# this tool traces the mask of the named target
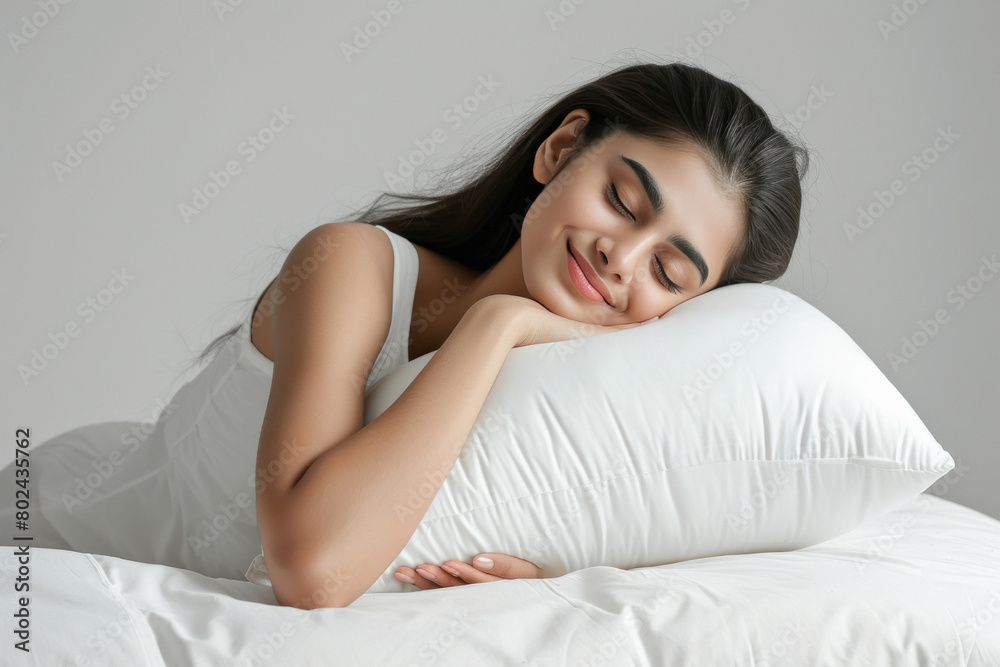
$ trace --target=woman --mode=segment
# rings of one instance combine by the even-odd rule
[[[371,586],[406,546],[428,508],[397,515],[391,511],[415,488],[435,479],[434,495],[461,451],[510,348],[587,337],[637,326],[710,289],[730,284],[774,280],[786,270],[797,238],[806,153],[773,127],[765,112],[738,87],[697,68],[675,63],[624,66],[563,96],[524,129],[480,174],[451,194],[396,196],[421,203],[388,211],[377,200],[353,220],[318,226],[298,241],[246,321],[212,343],[201,356],[222,345],[210,364],[176,394],[152,438],[163,437],[161,446],[148,443],[127,458],[113,497],[60,506],[55,489],[72,487],[71,473],[59,477],[58,455],[38,459],[43,513],[70,548],[186,567],[214,576],[229,576],[259,548],[278,603],[306,609],[348,605]],[[399,569],[396,576],[422,589],[540,575],[534,564],[505,554],[481,554],[492,558],[492,568],[454,560]],[[366,426],[363,422],[364,395],[394,357],[397,366],[432,351],[437,352],[397,400]],[[405,355],[385,356],[395,327],[404,324]],[[133,524],[117,533],[106,526],[128,521]],[[417,253],[406,278],[406,252]],[[256,443],[254,468],[245,452]]]
[[[369,588],[410,539],[425,512],[398,518],[386,510],[427,480],[453,465],[510,348],[583,337],[629,328],[658,317],[685,300],[727,284],[773,280],[786,270],[797,236],[801,197],[798,159],[808,157],[773,127],[764,111],[736,86],[688,65],[625,66],[563,97],[515,139],[497,164],[453,195],[417,198],[427,203],[390,214],[363,213],[353,225],[381,224],[423,249],[413,311],[421,313],[449,275],[468,286],[421,330],[415,317],[410,332],[410,359],[436,349],[437,353],[394,404],[366,427],[359,420],[361,397],[343,392],[337,414],[309,420],[332,402],[328,394],[350,353],[371,358],[378,346],[361,338],[373,331],[383,341],[392,282],[387,251],[371,250],[382,242],[359,227],[335,230],[342,261],[330,262],[273,309],[266,291],[261,303],[269,314],[254,324],[254,342],[264,354],[273,353],[274,376],[258,450],[258,469],[282,455],[284,442],[304,443],[298,456],[257,495],[258,526],[271,580],[278,602],[305,607],[347,605]],[[400,568],[396,576],[423,588],[539,575],[532,563],[500,554],[490,554],[495,562],[493,575],[460,561]],[[283,272],[313,253],[322,236],[303,238],[289,254]]]

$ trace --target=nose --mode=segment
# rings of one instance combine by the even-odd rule
[[[614,238],[608,235],[602,236],[598,241],[596,245],[602,268],[610,280],[624,284],[629,284],[636,277],[641,277],[646,266],[643,261],[653,246],[655,238],[651,233],[643,234],[641,230],[637,230],[633,233],[624,233]]]

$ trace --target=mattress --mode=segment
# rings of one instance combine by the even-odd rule
[[[8,664],[21,665],[471,665],[1000,665],[1000,521],[926,492],[843,536],[796,551],[719,556],[629,570],[593,566],[550,579],[505,581],[420,591],[366,594],[347,607],[305,610],[277,605],[270,588],[245,581],[208,577],[185,569],[50,548],[36,548],[19,555],[15,547],[0,547],[0,588],[3,592]],[[18,603],[14,580],[26,576],[30,586],[28,652],[8,649]]]

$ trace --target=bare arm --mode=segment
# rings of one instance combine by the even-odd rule
[[[274,502],[285,521],[284,534],[296,536],[293,556],[268,566],[278,602],[306,609],[347,606],[370,587],[406,546],[461,451],[510,350],[522,341],[515,319],[488,297],[472,306],[442,346],[397,400],[377,418],[316,458],[297,481]],[[408,503],[414,494],[423,501],[413,510]]]

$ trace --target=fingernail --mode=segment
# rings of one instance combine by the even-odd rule
[[[404,574],[396,573],[395,575],[397,579],[409,584],[415,584],[414,580],[410,577]]]
[[[431,580],[435,580],[436,576],[430,572],[424,569],[418,568],[417,567],[416,572],[425,578]]]
[[[489,558],[485,557],[478,557],[474,559],[474,564],[481,569],[487,570],[491,569],[494,565],[493,561]]]
[[[461,574],[454,568],[450,566],[444,565],[439,566],[448,573],[457,577]]]

